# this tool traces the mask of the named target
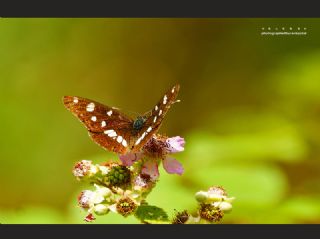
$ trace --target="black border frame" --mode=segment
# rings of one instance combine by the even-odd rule
[[[266,225],[258,224],[252,225],[248,224],[236,225],[227,224],[193,225],[96,225],[92,224],[86,225],[68,225],[0,225],[0,238],[24,238],[28,236],[35,238],[55,239],[60,237],[81,239],[82,238],[90,239],[95,238],[146,238],[150,239],[155,237],[158,238],[215,238],[257,238],[261,239],[280,238],[288,238],[293,239],[310,238],[314,235],[319,236],[320,232],[320,225],[312,224],[280,224]]]
[[[320,12],[317,6],[317,1],[307,0],[301,1],[291,0],[194,0],[133,0],[118,0],[114,1],[88,0],[76,0],[72,1],[52,0],[48,0],[44,1],[40,0],[8,0],[2,3],[0,9],[0,16],[3,17],[122,17],[126,18],[133,17],[142,17],[155,18],[159,17],[208,18],[218,18],[261,17],[265,18],[276,17],[283,18],[300,17],[320,17]]]
[[[247,17],[270,18],[289,18],[294,17],[301,18],[320,17],[320,12],[317,6],[317,1],[304,0],[299,2],[287,0],[283,1],[275,0],[223,0],[173,1],[128,0],[108,1],[86,1],[82,0],[74,1],[48,0],[44,1],[36,0],[14,0],[1,3],[0,17],[120,17],[129,18],[133,17],[154,18],[162,17],[187,18],[236,18]],[[232,225],[228,224],[218,225],[98,225],[91,224],[87,225],[0,225],[0,238],[20,238],[28,236],[35,238],[58,238],[62,236],[74,238],[114,237],[121,238],[150,238],[157,237],[166,238],[170,237],[181,238],[212,238],[216,237],[227,238],[257,238],[261,239],[280,238],[308,238],[314,235],[320,235],[320,224],[316,225],[301,224],[271,225]]]

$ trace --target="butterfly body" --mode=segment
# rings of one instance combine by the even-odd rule
[[[136,117],[138,118],[133,122],[133,127],[134,131],[138,131],[141,130],[146,120],[146,118],[141,116]]]
[[[116,108],[107,106],[95,101],[86,98],[75,96],[64,96],[63,101],[66,108],[70,111],[84,124],[88,131],[90,137],[99,145],[105,149],[116,153],[123,154],[130,152],[138,152],[143,146],[158,130],[161,125],[163,119],[172,104],[176,102],[176,98],[179,90],[179,85],[176,85],[168,91],[166,93],[160,100],[152,110],[134,119],[122,113]]]

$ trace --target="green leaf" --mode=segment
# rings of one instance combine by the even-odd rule
[[[143,222],[153,224],[168,223],[169,220],[168,217],[167,213],[161,208],[154,206],[143,204],[144,205],[140,205],[136,211],[135,214],[136,217]]]

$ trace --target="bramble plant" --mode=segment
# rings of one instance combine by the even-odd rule
[[[119,156],[121,162],[116,162],[112,161],[101,164],[94,165],[91,161],[83,160],[75,164],[73,171],[74,176],[79,180],[94,185],[95,190],[85,190],[80,193],[78,197],[78,205],[88,213],[84,220],[91,223],[98,216],[106,215],[111,212],[120,214],[125,218],[129,216],[134,216],[143,223],[148,224],[160,223],[169,224],[203,224],[220,222],[224,215],[232,210],[232,202],[235,197],[228,197],[226,191],[220,186],[215,186],[211,187],[206,191],[200,191],[195,194],[196,203],[198,204],[197,211],[191,214],[187,209],[180,212],[176,212],[174,218],[169,218],[168,214],[161,208],[148,204],[147,197],[152,190],[157,184],[160,177],[158,167],[161,163],[167,173],[182,175],[184,170],[180,163],[169,155],[184,151],[185,140],[178,136],[169,138],[158,134],[154,134],[139,153],[130,153]]]
[[[186,210],[177,213],[173,219],[169,219],[168,214],[160,207],[148,205],[146,199],[159,180],[159,172],[158,167],[161,163],[167,173],[182,175],[184,170],[181,164],[169,155],[184,151],[185,139],[179,136],[168,138],[157,133],[166,114],[172,105],[176,103],[180,85],[176,84],[163,95],[153,109],[134,119],[124,114],[114,107],[110,107],[86,98],[74,96],[63,96],[64,106],[77,117],[86,127],[91,138],[99,145],[109,151],[119,154],[120,162],[111,161],[100,165],[94,165],[91,161],[83,160],[75,165],[73,171],[74,175],[80,180],[89,182],[95,186],[95,191],[89,190],[82,191],[78,197],[78,205],[89,213],[84,219],[89,222],[93,221],[96,215],[105,215],[111,212],[117,213],[125,217],[133,215],[143,223],[171,223],[175,224],[196,223],[210,223],[219,222],[226,212],[230,212],[232,208],[231,202],[235,198],[228,198],[225,190],[221,187],[212,187],[205,191],[198,192],[195,197],[199,205],[196,213],[192,215]]]

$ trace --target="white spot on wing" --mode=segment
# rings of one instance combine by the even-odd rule
[[[163,100],[163,104],[166,104],[167,102],[167,97],[168,96],[164,95]]]
[[[107,130],[103,132],[106,134],[110,137],[116,137],[117,135],[117,134],[112,128],[111,130]]]
[[[74,96],[73,101],[75,104],[78,103],[78,99],[79,98],[75,97]]]
[[[106,122],[104,121],[101,122],[101,127],[105,127],[106,126]]]
[[[155,109],[156,112],[158,110],[158,106],[156,104]]]
[[[136,145],[140,143],[142,141],[140,140],[144,140],[142,139],[146,136],[146,132],[145,132],[141,135],[140,139],[139,137],[135,144]]]
[[[114,131],[111,133],[107,135],[110,137],[116,137],[117,135],[118,134]]]
[[[174,93],[175,87],[173,87],[171,91],[173,93]]]
[[[111,111],[113,110],[111,110],[106,113],[108,114],[106,115],[111,116],[113,112]]]
[[[125,139],[123,139],[122,144],[124,147],[127,147],[127,143]]]
[[[155,116],[153,122],[155,123],[157,119],[157,116]]]
[[[149,128],[148,126],[147,132],[149,133],[152,129],[151,125]]]
[[[136,142],[135,145],[138,145],[140,143],[141,139],[140,137]]]
[[[105,130],[104,133],[106,134],[108,134],[115,131],[112,129],[110,130]]]
[[[97,119],[97,117],[96,116],[92,116],[91,119],[91,120],[95,122]]]
[[[93,103],[89,103],[86,108],[87,111],[89,112],[93,112],[95,107],[95,104]]]
[[[123,137],[119,135],[117,138],[117,142],[121,143],[123,139]]]
[[[160,110],[158,115],[160,116],[162,114],[162,110]]]

